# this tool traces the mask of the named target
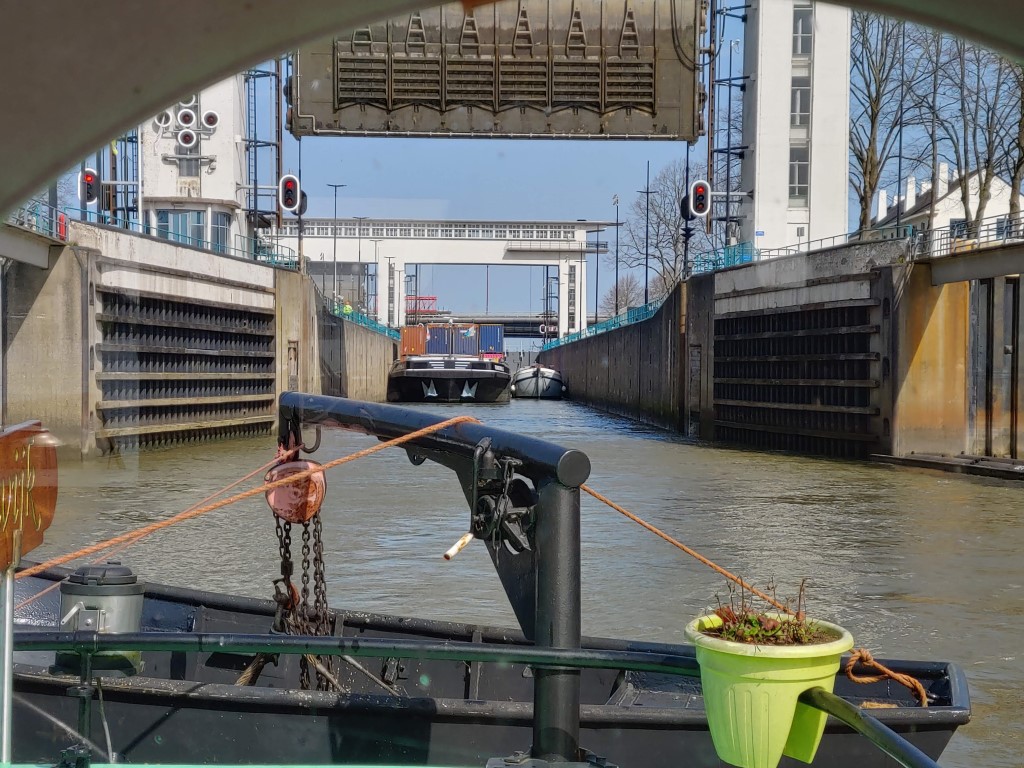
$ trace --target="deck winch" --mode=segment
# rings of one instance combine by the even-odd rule
[[[118,561],[110,561],[105,564],[93,564],[80,567],[60,583],[60,629],[65,632],[88,631],[107,633],[136,633],[140,631],[145,584],[140,582],[130,567],[123,565]],[[92,667],[95,672],[101,670],[135,674],[142,670],[141,652],[112,651],[93,654]],[[77,670],[82,663],[77,653],[57,654],[57,666]]]

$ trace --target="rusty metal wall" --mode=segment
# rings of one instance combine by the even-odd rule
[[[1024,440],[1020,435],[1024,394],[1021,390],[1024,376],[1024,362],[1021,355],[1021,337],[1024,330],[1021,308],[1021,288],[1019,276],[973,281],[970,285],[970,395],[971,453],[995,457],[1021,458],[1024,453]]]
[[[128,448],[143,448],[212,438],[269,434],[275,418],[275,319],[273,310],[245,309],[109,287],[98,287],[95,318],[100,335],[95,347],[100,402],[96,403],[96,442],[102,452],[115,452]]]
[[[301,47],[296,60],[288,127],[296,135],[330,134],[393,135],[630,137],[695,139],[700,133],[700,87],[694,65],[698,38],[707,10],[701,0],[647,0],[576,3],[572,0],[507,0],[469,11],[457,2],[336,35],[334,39]]]

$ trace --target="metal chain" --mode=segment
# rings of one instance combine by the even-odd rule
[[[319,515],[314,517],[312,531],[309,522],[303,523],[301,557],[301,589],[297,593],[291,581],[294,569],[291,551],[291,523],[275,517],[275,528],[279,544],[279,555],[281,559],[281,579],[284,589],[278,600],[285,604],[279,609],[284,631],[290,634],[326,636],[330,633],[330,616],[326,593],[326,583],[323,552],[322,527]],[[313,665],[305,655],[299,660],[300,672],[300,685],[303,690],[309,690],[312,686],[311,666],[316,675],[316,690],[330,690],[334,688],[332,680]],[[317,663],[332,676],[336,678],[334,657],[315,657]],[[310,589],[311,571],[313,584],[313,600],[310,602]]]
[[[301,567],[301,580],[302,584],[301,593],[301,604],[303,608],[304,618],[308,618],[308,614],[305,609],[308,602],[309,595],[310,567],[310,555],[311,551],[310,540],[310,532],[309,521],[302,523],[302,545],[301,552],[302,556]]]
[[[321,517],[318,513],[313,520],[313,556],[314,602],[313,609],[315,613],[314,634],[325,636],[331,633],[329,608],[327,598]],[[336,659],[332,656],[319,657],[320,663],[332,676],[336,677],[335,666]],[[327,678],[318,671],[317,676],[317,684],[318,690],[329,690],[334,686]]]

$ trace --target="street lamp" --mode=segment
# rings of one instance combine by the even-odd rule
[[[374,243],[374,261],[375,265],[374,276],[374,319],[379,321],[379,295],[380,291],[379,282],[379,265],[378,246],[382,239],[372,239],[371,237],[370,242]]]
[[[581,250],[581,254],[579,271],[576,277],[576,296],[577,302],[576,325],[578,332],[583,330],[582,304],[583,294],[582,290],[583,274],[587,248],[589,244],[588,236],[591,231],[584,226],[585,236],[584,248]],[[578,222],[586,224],[587,219],[577,219]]]
[[[599,275],[600,253],[600,244],[599,235],[602,230],[599,225],[595,232],[595,296],[594,319],[594,324],[598,324],[599,289]]]
[[[332,223],[333,245],[333,295],[332,300],[336,302],[338,297],[337,249],[337,193],[339,188],[347,187],[347,184],[334,184],[328,183],[327,186],[332,187],[334,191],[334,219]]]
[[[387,277],[388,294],[387,307],[387,319],[386,323],[389,327],[393,326],[393,320],[395,300],[395,274],[393,266],[395,256],[385,256],[388,262]]]
[[[619,315],[619,300],[618,296],[619,284],[619,200],[618,195],[613,195],[612,201],[616,211],[616,231],[615,264],[614,306],[614,316]]]
[[[352,217],[357,221],[358,253],[357,258],[358,258],[360,278],[360,289],[363,295],[356,298],[358,303],[364,307],[361,311],[365,311],[365,307],[366,301],[365,296],[366,292],[366,280],[362,273],[361,258],[362,222],[369,217],[363,216],[356,216]]]
[[[645,250],[645,259],[644,263],[645,269],[644,294],[645,306],[649,301],[649,240],[650,218],[650,195],[653,194],[650,188],[650,163],[648,160],[647,165],[647,170],[646,185],[644,190],[640,190],[637,192],[646,196]]]

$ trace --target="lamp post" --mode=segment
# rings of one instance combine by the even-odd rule
[[[357,221],[357,257],[359,266],[360,280],[360,290],[364,296],[357,297],[357,302],[364,306],[361,310],[365,312],[365,307],[366,301],[365,297],[366,291],[366,281],[362,273],[361,258],[362,222],[369,217],[363,216],[352,217]]]
[[[598,324],[599,289],[599,275],[600,253],[600,244],[599,235],[602,230],[599,226],[595,231],[595,296],[594,319],[594,324]]]
[[[334,192],[334,218],[332,222],[333,248],[333,292],[332,301],[337,301],[338,295],[337,251],[337,193],[339,188],[347,187],[347,184],[332,184],[328,183],[327,186],[333,188]]]
[[[393,320],[395,304],[395,272],[393,266],[394,256],[386,256],[388,263],[387,281],[388,291],[387,314],[387,320],[386,324],[390,327],[393,326]]]
[[[648,160],[647,165],[647,177],[645,189],[637,192],[646,196],[646,212],[645,235],[645,261],[644,300],[645,306],[649,301],[649,240],[650,218],[650,196],[652,192],[650,189],[650,163]]]
[[[585,236],[584,248],[581,251],[580,265],[576,277],[576,298],[577,302],[576,325],[577,331],[583,331],[582,302],[583,297],[582,290],[582,283],[583,269],[585,262],[587,248],[589,245],[589,236],[590,230],[584,226]],[[587,219],[577,219],[578,222],[586,224]]]
[[[615,274],[614,297],[614,316],[619,315],[619,301],[618,297],[619,281],[619,200],[618,195],[614,195],[612,201],[616,211],[616,220],[615,229],[616,235],[615,258]]]
[[[379,282],[379,263],[378,246],[382,239],[372,239],[371,237],[370,242],[374,243],[374,261],[375,265],[374,276],[374,314],[375,320],[379,320],[379,295],[380,291]]]

